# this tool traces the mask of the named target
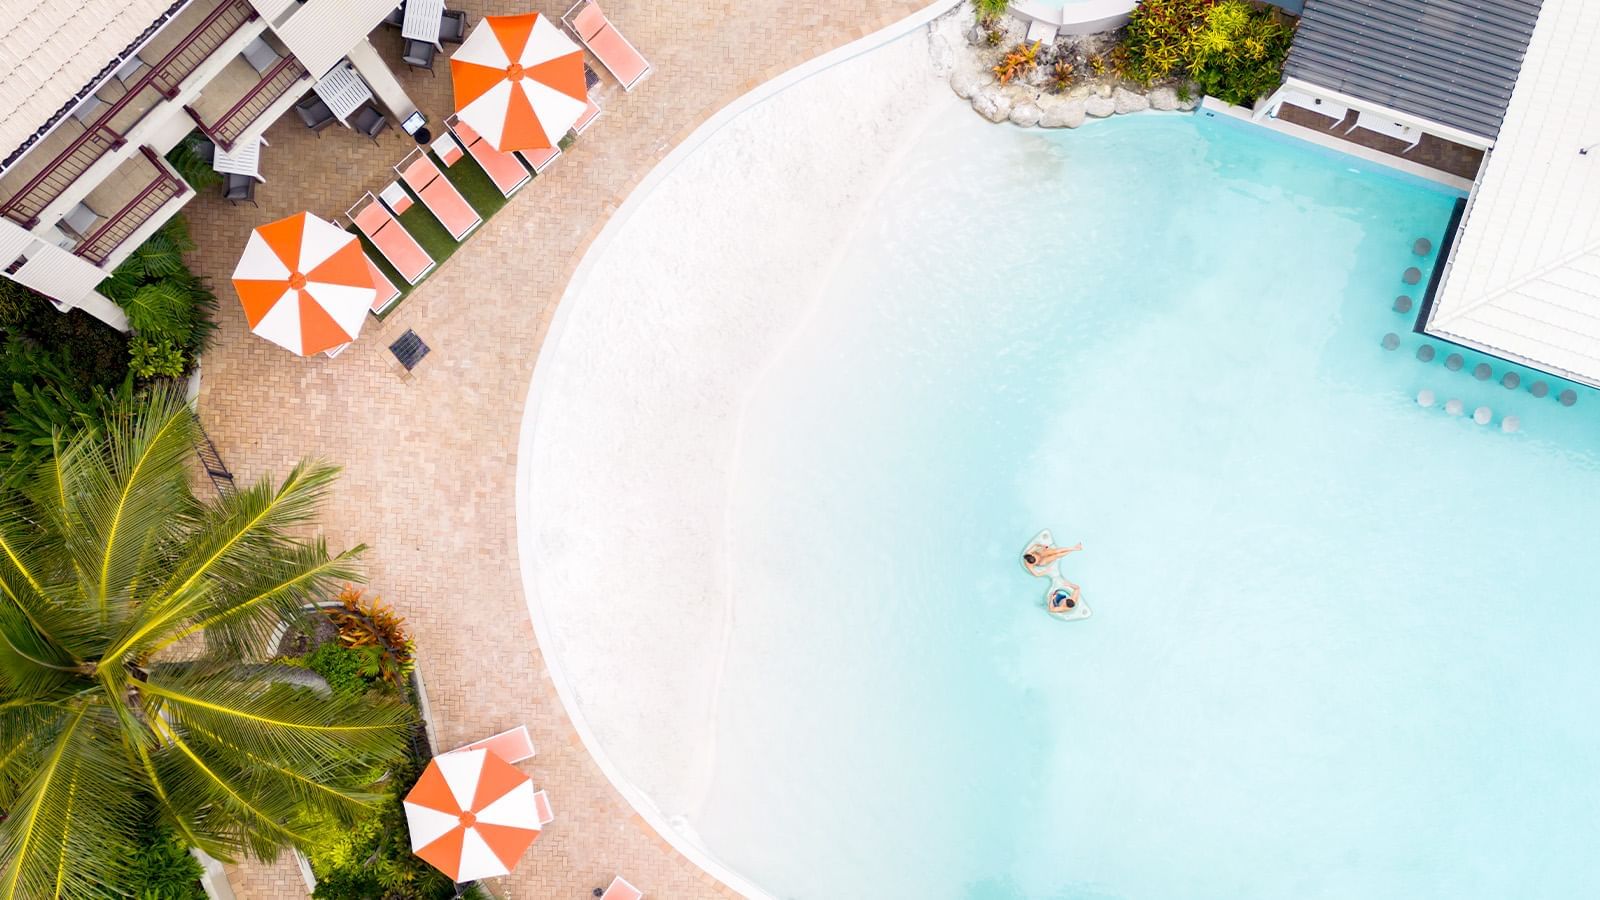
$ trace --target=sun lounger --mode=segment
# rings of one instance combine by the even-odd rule
[[[561,155],[562,151],[557,146],[542,150],[520,150],[515,153],[537,174],[541,173]]]
[[[488,749],[509,763],[516,763],[534,756],[536,751],[526,726],[520,725],[514,728],[468,744],[449,752],[482,749]]]
[[[454,138],[450,132],[446,131],[433,140],[429,146],[434,155],[443,163],[446,168],[451,168],[465,156],[464,152],[459,142]]]
[[[569,133],[575,137],[588,128],[601,113],[601,107],[591,98],[584,112],[571,128]]]
[[[601,900],[640,900],[644,895],[641,891],[619,875],[615,877],[612,883],[607,887],[602,895]]]
[[[514,155],[496,149],[455,115],[445,118],[445,125],[453,131],[466,151],[488,175],[500,192],[508,199],[531,180],[531,176]]]
[[[1288,105],[1333,119],[1333,125],[1339,125],[1347,116],[1349,111],[1348,107],[1320,97],[1296,90],[1283,90],[1280,99],[1280,105]],[[1273,115],[1276,117],[1277,111],[1273,109]]]
[[[373,315],[380,314],[401,297],[401,292],[384,273],[374,260],[363,254],[373,279],[376,294],[370,310]]]
[[[534,794],[535,809],[538,816],[538,821],[541,828],[554,821],[554,817],[547,792],[542,789]]]
[[[364,200],[348,211],[348,215],[357,228],[378,250],[396,271],[411,284],[415,284],[437,264],[387,208],[368,192]]]
[[[612,25],[598,5],[590,0],[580,0],[561,20],[578,39],[622,85],[625,91],[629,91],[651,73],[652,67],[632,44]]]
[[[1408,143],[1406,150],[1408,152],[1416,147],[1422,139],[1422,132],[1417,128],[1370,112],[1359,111],[1354,124],[1346,130],[1346,135],[1358,129],[1365,130]]]
[[[433,161],[424,149],[417,148],[394,167],[410,190],[416,194],[423,204],[457,241],[463,240],[482,223],[482,219]]]

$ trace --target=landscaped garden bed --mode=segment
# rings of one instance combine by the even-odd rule
[[[1060,36],[1050,44],[1026,40],[1027,23],[1005,14],[1005,0],[980,0],[970,11],[972,26],[963,28],[950,81],[953,90],[988,120],[1027,127],[1076,128],[1091,119],[1150,110],[1177,111],[1194,109],[1205,95],[1246,107],[1277,86],[1293,33],[1291,20],[1273,8],[1240,0],[1146,0],[1136,7],[1126,28],[1094,34]]]

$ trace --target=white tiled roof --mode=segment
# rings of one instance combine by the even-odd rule
[[[1600,83],[1600,4],[1591,0],[1545,0],[1503,124],[1454,252],[1453,263],[1429,318],[1429,332],[1584,381],[1600,384],[1600,107],[1594,91]]]
[[[174,0],[3,0],[0,23],[0,109],[0,160],[9,155],[109,64],[129,44],[135,40],[173,4]]]

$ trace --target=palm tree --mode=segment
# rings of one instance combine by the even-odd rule
[[[58,441],[24,486],[0,499],[0,898],[84,897],[117,892],[138,829],[151,811],[190,844],[224,860],[247,854],[270,857],[287,844],[307,845],[320,827],[355,821],[377,798],[365,792],[385,764],[402,756],[411,709],[397,700],[340,697],[296,684],[282,665],[256,662],[271,633],[310,602],[354,577],[352,560],[361,547],[331,556],[324,542],[291,536],[308,529],[337,469],[303,462],[278,486],[266,480],[219,503],[200,502],[187,485],[195,424],[192,412],[174,392],[158,391],[119,409],[105,428]]]

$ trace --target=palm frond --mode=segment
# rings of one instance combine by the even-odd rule
[[[121,891],[138,817],[135,799],[126,789],[124,761],[115,753],[115,737],[94,717],[92,704],[82,702],[70,717],[16,799],[8,818],[0,824],[0,900],[32,900],[36,898],[89,898]]]
[[[287,530],[310,522],[339,469],[325,465],[298,465],[276,490],[267,479],[206,510],[196,525],[185,555],[177,562],[165,584],[131,616],[101,660],[113,662],[162,642],[168,632],[194,617],[211,614],[256,597],[251,588],[262,583],[263,569],[270,580],[287,568],[273,561],[288,558],[291,563],[307,558],[286,535]],[[304,596],[305,588],[292,585],[285,592]]]
[[[126,427],[110,429],[98,452],[83,453],[82,539],[79,548],[88,578],[87,593],[103,612],[116,600],[127,600],[126,587],[137,575],[140,560],[154,535],[167,533],[179,522],[183,510],[194,502],[186,482],[186,464],[193,452],[194,414],[174,388],[153,389],[147,399],[127,416]]]
[[[201,730],[235,746],[247,746],[268,757],[289,762],[346,758],[352,754],[392,759],[402,754],[407,728],[414,719],[410,707],[397,701],[383,701],[368,697],[321,696],[314,692],[256,678],[247,680],[235,677],[232,671],[173,673],[153,669],[148,680],[139,686],[140,693],[154,704],[157,712],[177,727]]]

